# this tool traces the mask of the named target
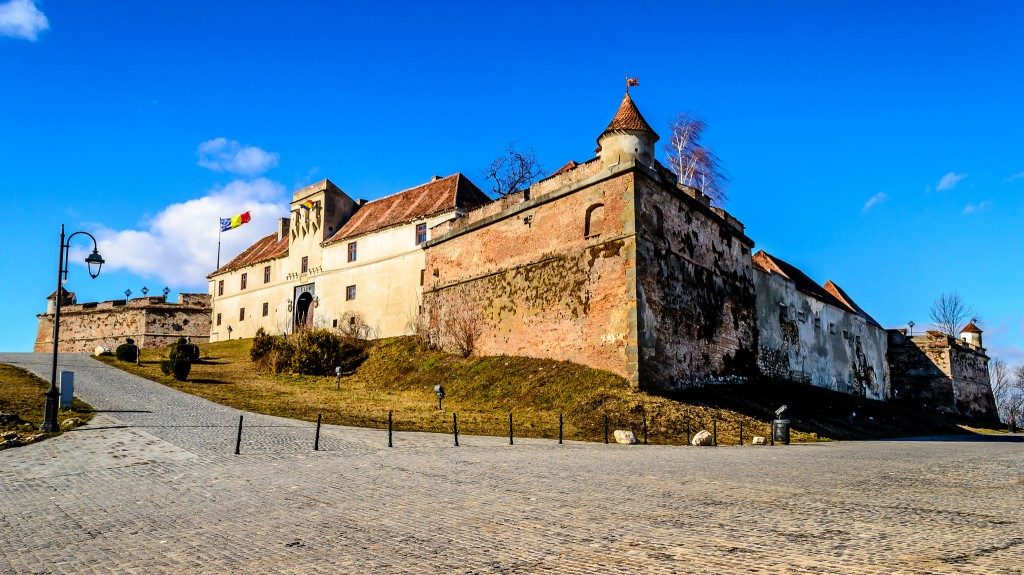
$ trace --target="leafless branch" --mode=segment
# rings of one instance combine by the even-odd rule
[[[945,334],[954,337],[959,337],[959,331],[974,315],[974,309],[966,304],[958,292],[942,293],[939,298],[932,303],[929,314],[935,328]]]
[[[701,144],[701,139],[707,124],[700,118],[689,113],[680,113],[670,124],[670,137],[664,148],[667,155],[670,170],[678,176],[681,183],[698,190],[710,197],[713,203],[720,206],[728,201],[726,190],[728,179],[722,171],[718,157],[709,149]]]
[[[537,161],[535,154],[532,148],[521,151],[515,148],[515,143],[510,143],[503,155],[495,159],[483,173],[485,179],[492,181],[491,193],[500,198],[530,186],[543,173],[543,169]]]

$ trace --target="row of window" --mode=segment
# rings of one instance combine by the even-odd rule
[[[351,285],[346,287],[346,301],[350,301],[356,299],[356,285]],[[269,314],[269,303],[265,301],[262,305],[262,316],[266,318]],[[246,309],[244,307],[239,309],[239,321],[244,321]],[[218,313],[216,316],[216,325],[220,326],[222,322],[222,314]],[[421,273],[421,279],[422,277],[422,271]]]
[[[427,232],[426,223],[421,223],[416,225],[416,246],[425,242],[427,238]],[[347,246],[347,262],[353,262],[357,261],[357,242],[350,242]],[[243,272],[240,278],[240,290],[247,290],[248,276],[247,272]],[[307,273],[309,269],[308,262],[308,256],[301,257],[301,273]],[[264,266],[264,284],[269,283],[271,279],[271,266]],[[217,296],[222,296],[224,292],[224,280],[218,280]]]

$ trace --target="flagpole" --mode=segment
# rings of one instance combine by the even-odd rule
[[[222,226],[218,218],[218,241],[217,260],[217,264],[216,269],[220,269],[220,260],[221,240]]]

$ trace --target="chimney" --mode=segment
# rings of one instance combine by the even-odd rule
[[[277,238],[279,242],[284,238],[288,236],[289,231],[290,227],[290,218],[283,218],[283,217],[279,219],[279,223],[277,233]]]
[[[442,177],[438,175],[433,175],[431,179],[431,182],[437,181],[441,179],[442,179]]]

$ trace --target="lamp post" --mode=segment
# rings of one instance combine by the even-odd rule
[[[147,297],[149,292],[148,288],[144,286],[145,287],[142,287],[141,291],[144,297]]]
[[[165,286],[162,291],[165,302],[166,300],[166,299],[171,290],[170,289],[170,288]]]
[[[123,293],[125,294],[126,298],[126,304],[129,297],[130,298],[131,293],[132,293],[130,289],[126,289]]]
[[[908,325],[910,331],[910,335],[912,338],[913,334],[913,329],[915,325],[915,322],[909,320]]]
[[[65,226],[61,225],[56,298],[53,334],[53,356],[51,376],[51,386],[45,394],[46,399],[44,411],[44,420],[41,427],[42,432],[56,432],[60,430],[57,420],[59,392],[57,385],[57,368],[60,322],[63,293],[63,284],[66,280],[68,271],[67,264],[70,241],[75,235],[83,234],[92,239],[94,246],[92,253],[84,259],[88,266],[89,275],[94,279],[99,275],[104,259],[99,255],[96,239],[87,232],[81,231],[75,232],[65,238]]]

